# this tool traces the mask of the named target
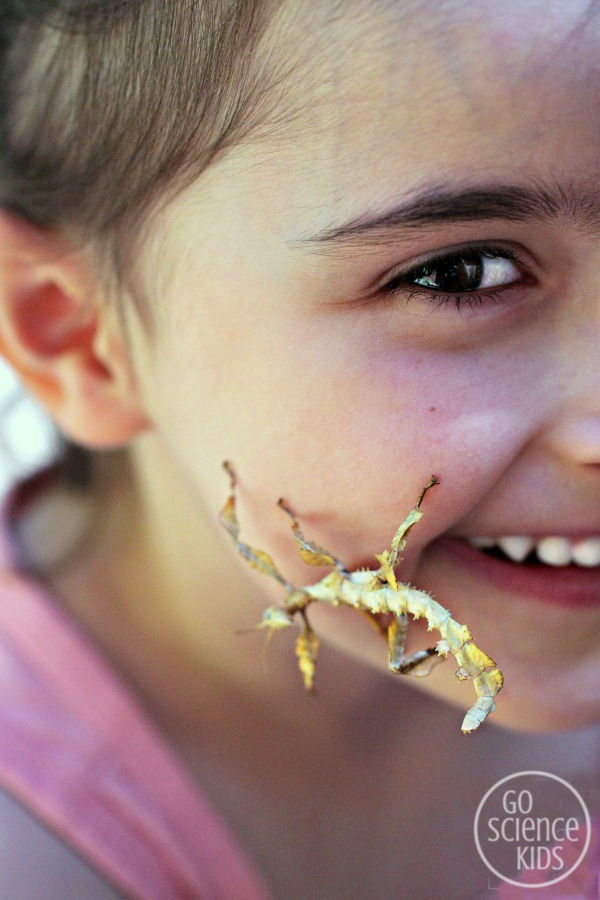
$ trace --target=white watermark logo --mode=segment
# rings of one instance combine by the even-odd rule
[[[565,780],[551,773],[540,771],[522,771],[508,776],[495,783],[486,793],[479,804],[474,818],[474,840],[481,859],[491,872],[505,882],[524,888],[540,888],[555,884],[569,876],[581,863],[589,847],[591,836],[591,825],[589,811],[579,792]]]

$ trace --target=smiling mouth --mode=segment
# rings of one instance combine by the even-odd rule
[[[507,555],[499,546],[494,546],[489,548],[478,548],[484,555],[508,564],[529,567],[534,567],[538,568],[542,567],[549,568],[559,564],[550,564],[540,559],[534,547],[522,560],[516,560]],[[573,564],[567,563],[560,563],[561,568]]]
[[[539,559],[536,548],[532,548],[520,561],[513,560],[497,545],[485,547],[474,545],[474,539],[445,536],[434,542],[437,550],[453,569],[458,569],[458,576],[472,576],[479,581],[484,592],[492,587],[517,595],[526,600],[533,600],[570,607],[600,607],[600,565],[584,566],[562,557],[563,562],[547,563]]]
[[[520,535],[493,537],[468,537],[466,542],[492,557],[521,565],[546,565],[554,567],[562,567],[574,564],[579,567],[594,568],[600,566],[600,537],[594,536],[573,539],[562,536],[548,536],[537,538]]]

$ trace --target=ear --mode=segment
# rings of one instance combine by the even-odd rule
[[[149,426],[114,304],[104,303],[89,258],[69,245],[65,238],[28,223],[0,208],[0,352],[12,366],[30,392],[47,410],[63,433],[76,442],[95,448],[120,447]]]

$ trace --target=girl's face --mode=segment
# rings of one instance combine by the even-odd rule
[[[290,581],[306,585],[326,573],[302,564],[276,499],[284,495],[309,535],[352,567],[375,566],[374,554],[383,550],[433,472],[441,481],[424,499],[424,518],[411,532],[399,577],[429,591],[473,632],[478,645],[496,660],[506,679],[495,720],[517,727],[563,728],[598,720],[600,710],[600,567],[570,569],[494,561],[465,543],[472,536],[600,536],[600,74],[600,28],[586,1],[457,2],[444,4],[369,3],[328,16],[324,5],[299,5],[286,26],[284,65],[294,45],[302,58],[289,99],[298,112],[262,140],[233,150],[157,216],[141,262],[143,277],[155,299],[156,334],[150,341],[135,327],[133,351],[149,416],[168,454],[214,529],[228,487],[220,461],[232,460],[240,482],[240,517],[245,539],[272,554]],[[351,611],[314,608],[313,624],[324,640],[385,670],[386,648],[361,617]],[[466,707],[473,700],[448,663],[417,684]],[[278,586],[231,553],[241,579],[258,579],[267,604],[283,600]],[[420,623],[413,624],[408,650],[432,644]]]

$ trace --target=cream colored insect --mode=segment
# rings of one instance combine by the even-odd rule
[[[375,556],[380,565],[378,569],[350,571],[328,551],[305,539],[300,530],[296,517],[281,498],[277,504],[291,517],[293,533],[303,560],[312,565],[334,567],[332,572],[315,584],[297,588],[280,574],[271,556],[240,541],[235,498],[236,479],[231,464],[224,462],[224,466],[230,477],[230,494],[220,514],[221,522],[231,536],[239,552],[253,567],[274,578],[284,587],[286,595],[283,605],[266,609],[259,627],[268,629],[270,633],[290,626],[298,615],[301,621],[301,631],[296,643],[296,653],[306,689],[313,688],[319,641],[308,621],[307,608],[312,602],[326,602],[335,606],[342,604],[350,606],[364,613],[387,638],[389,651],[389,668],[396,673],[423,676],[428,674],[435,664],[451,653],[457,661],[459,667],[455,674],[459,680],[471,680],[478,699],[463,718],[462,732],[473,732],[495,708],[494,698],[503,686],[503,676],[496,663],[476,646],[467,626],[458,624],[446,609],[425,592],[397,581],[394,572],[406,543],[406,534],[422,517],[421,504],[426,492],[439,481],[434,475],[423,489],[415,507],[411,510],[394,535],[389,549]],[[442,637],[435,646],[406,656],[404,649],[408,623],[408,612],[416,619],[425,617],[428,623],[428,631],[436,629]],[[390,625],[383,627],[377,616],[388,613],[393,617]]]

